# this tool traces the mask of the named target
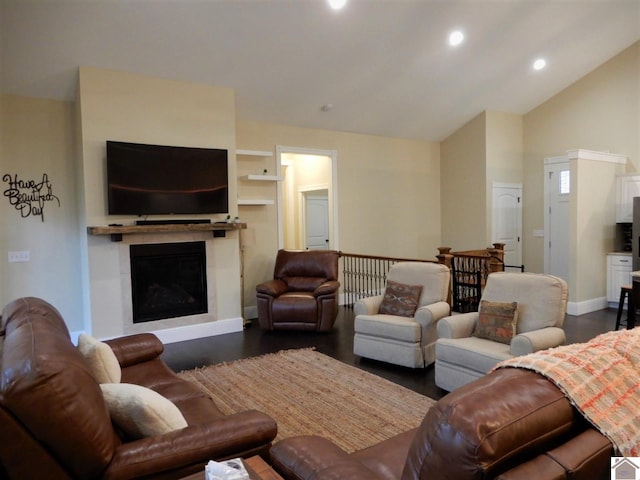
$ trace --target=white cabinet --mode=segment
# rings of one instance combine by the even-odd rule
[[[632,258],[631,254],[607,254],[607,301],[617,304],[619,302],[621,285],[631,285]]]
[[[617,177],[616,194],[616,222],[633,222],[633,198],[640,195],[640,174],[629,174],[627,175],[621,175]]]

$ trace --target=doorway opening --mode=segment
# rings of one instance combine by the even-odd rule
[[[337,180],[337,151],[276,146],[278,176],[283,176],[283,181],[279,183],[278,200],[279,248],[294,250],[338,249]]]

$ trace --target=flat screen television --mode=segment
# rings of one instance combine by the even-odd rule
[[[115,141],[106,141],[106,159],[108,202],[108,213],[114,215],[127,214],[143,216],[147,215],[228,213],[228,151],[221,149],[141,144]]]

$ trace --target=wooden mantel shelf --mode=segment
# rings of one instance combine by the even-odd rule
[[[90,235],[110,235],[112,241],[122,241],[122,235],[131,234],[160,233],[200,232],[205,232],[212,231],[214,237],[224,237],[227,231],[241,230],[247,228],[247,223],[212,223],[166,224],[140,225],[120,225],[98,226],[90,226],[86,228]]]

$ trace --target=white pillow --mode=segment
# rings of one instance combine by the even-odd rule
[[[113,351],[109,345],[96,339],[88,334],[81,334],[78,339],[78,349],[86,359],[90,370],[95,380],[99,383],[119,383],[121,380],[121,369],[118,361]]]
[[[156,392],[145,387],[133,384],[122,383],[100,384],[100,386],[113,423],[117,426],[128,436],[135,439],[159,435],[188,426],[186,421],[177,406],[169,400]]]

